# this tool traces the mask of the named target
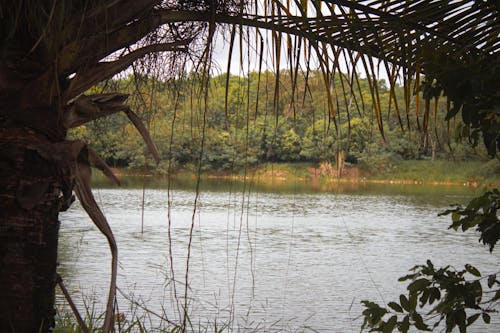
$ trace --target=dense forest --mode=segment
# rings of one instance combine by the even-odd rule
[[[336,75],[335,81],[328,82],[331,91],[324,89],[327,78],[321,71],[311,71],[302,75],[283,70],[277,75],[271,72],[252,72],[244,76],[222,74],[208,79],[208,94],[203,95],[201,87],[203,78],[192,74],[184,78],[166,82],[145,76],[116,78],[96,88],[94,92],[105,92],[109,89],[124,91],[130,94],[128,101],[145,123],[158,147],[163,162],[158,165],[152,160],[140,135],[124,116],[120,115],[98,120],[74,130],[70,136],[89,142],[111,166],[147,170],[162,173],[180,168],[194,170],[200,159],[203,171],[237,171],[244,166],[253,166],[267,162],[328,162],[336,166],[355,165],[372,173],[386,172],[401,160],[487,160],[487,153],[482,144],[478,144],[469,136],[460,119],[444,119],[451,106],[444,97],[426,102],[422,97],[420,86],[426,83],[415,81],[407,91],[399,84],[392,91],[384,79],[354,79],[351,74]],[[405,105],[404,94],[412,94],[411,104]]]

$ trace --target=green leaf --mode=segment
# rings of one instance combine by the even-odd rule
[[[475,298],[476,302],[480,303],[482,298],[483,291],[482,286],[479,280],[477,280],[469,284],[466,284],[468,291],[466,292],[470,293],[471,296]]]
[[[485,312],[483,312],[482,315],[483,321],[487,324],[489,324],[491,320],[491,319],[490,315]]]
[[[416,293],[410,293],[409,304],[410,309],[411,311],[415,311],[417,306],[418,294],[418,293],[414,292]]]
[[[418,276],[420,274],[416,273],[418,274],[409,274],[399,278],[398,281],[401,282],[408,280],[411,280]]]
[[[401,333],[407,333],[409,329],[410,325],[410,319],[408,315],[402,320],[398,327]]]
[[[480,273],[476,268],[469,264],[466,264],[465,267],[468,272],[477,277],[480,277],[481,275]]]
[[[423,289],[430,285],[431,283],[430,281],[424,278],[422,278],[417,280],[416,280],[409,285],[408,286],[407,288],[410,292],[411,293],[422,290]]]
[[[453,315],[455,313],[451,312],[446,315],[446,332],[452,332],[452,331],[456,325],[455,319]]]
[[[460,209],[460,205],[456,204],[453,204],[449,206],[454,206],[458,207],[454,209],[450,209],[446,210],[443,212],[438,213],[438,216],[442,216],[451,214],[458,211]]]
[[[459,327],[460,333],[464,333],[466,330],[466,313],[464,309],[461,309],[457,311],[454,316],[455,322]]]
[[[379,307],[379,305],[373,302],[364,300],[360,302],[366,307],[370,309],[380,308]]]
[[[465,231],[483,222],[484,217],[482,216],[477,216],[479,215],[473,216],[473,215],[463,220],[463,224],[462,227],[463,231]]]
[[[422,294],[420,298],[420,306],[423,307],[427,302],[430,296],[430,291],[427,289],[425,289],[422,293]]]
[[[402,307],[398,304],[394,302],[389,302],[388,305],[390,308],[397,312],[402,313],[403,313],[403,311]]]
[[[454,223],[458,222],[461,216],[461,214],[455,211],[455,212],[452,213],[452,220]]]
[[[467,326],[471,325],[478,319],[481,314],[479,313],[477,313],[471,316],[467,319]]]
[[[392,333],[392,332],[396,326],[397,322],[397,315],[396,317],[395,315],[391,317],[383,327],[383,328],[382,332],[385,333]]]
[[[410,312],[410,305],[408,299],[405,295],[400,295],[400,303],[403,309],[407,311],[408,312]]]

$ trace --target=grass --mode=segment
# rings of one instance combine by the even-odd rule
[[[426,182],[440,182],[463,183],[496,184],[500,184],[500,162],[495,159],[487,162],[474,161],[466,162],[438,161],[428,161],[424,160],[412,161],[401,161],[393,167],[390,171],[380,174],[373,175],[372,179],[399,180],[412,180]]]
[[[295,178],[304,179],[310,177],[310,173],[309,169],[316,166],[312,163],[266,163],[261,165],[255,170],[257,175],[262,178],[265,178],[266,176],[273,177],[274,175],[278,177]]]
[[[136,300],[127,296],[120,303],[119,311],[125,311],[116,313],[115,319],[114,332],[119,333],[179,333],[183,332],[188,333],[214,333],[237,332],[253,333],[264,332],[301,333],[316,332],[307,326],[304,326],[293,329],[284,325],[280,319],[272,322],[259,321],[259,320],[254,321],[247,317],[241,318],[243,322],[227,322],[219,318],[205,318],[200,322],[195,322],[188,315],[185,325],[185,330],[182,329],[181,320],[174,320],[168,319],[169,315],[164,308],[157,312],[150,310],[145,302],[141,300]],[[87,330],[81,328],[72,312],[62,305],[58,305],[55,320],[55,324],[54,333],[101,333],[105,315],[101,310],[97,310],[98,306],[94,297],[84,297],[81,311],[83,310],[82,317]]]
[[[426,160],[402,160],[395,164],[389,170],[371,175],[363,170],[359,171],[359,176],[365,180],[422,182],[427,183],[456,183],[472,185],[485,185],[492,184],[498,186],[500,183],[500,162],[495,159],[486,162],[478,161],[457,162],[438,160],[434,161]],[[313,177],[311,170],[316,167],[320,172],[323,166],[317,166],[311,163],[267,163],[258,167],[255,174],[264,182],[274,178],[288,181],[299,180],[310,181]],[[351,178],[346,180],[355,180]]]
[[[115,333],[179,333],[183,332],[190,333],[213,333],[236,332],[244,332],[248,333],[267,332],[299,333],[312,332],[315,330],[305,327],[293,330],[276,326],[280,322],[279,320],[274,323],[262,325],[259,323],[246,324],[242,326],[236,325],[233,327],[225,323],[216,322],[198,323],[192,323],[188,317],[186,330],[182,330],[181,327],[158,319],[147,313],[138,314],[127,314],[120,318],[120,321],[115,321]],[[86,331],[79,326],[71,313],[56,314],[56,326],[53,333],[86,333]],[[86,317],[85,320],[89,333],[102,333],[101,329],[104,318],[104,314],[97,315],[95,312],[90,317]]]
[[[370,182],[399,183],[411,184],[415,183],[440,184],[449,184],[498,187],[500,183],[500,162],[496,159],[488,161],[464,161],[458,162],[438,160],[434,161],[426,160],[401,160],[389,165],[385,166],[385,170],[371,173],[360,168],[354,170],[357,166],[351,165],[340,181],[345,183],[365,181]],[[335,173],[335,165],[327,163],[316,165],[312,163],[266,163],[255,167],[249,167],[246,173],[247,179],[251,179],[258,185],[268,185],[274,187],[281,184],[299,184],[308,185],[316,182],[327,183],[340,180],[335,176],[331,176]],[[207,182],[215,182],[219,179],[224,180],[232,179],[242,180],[245,173],[242,169],[238,171],[216,172],[204,171],[202,177]],[[155,178],[154,182],[164,181],[165,177],[160,175],[153,177],[151,173],[144,172],[140,174],[126,169],[117,171],[126,178],[122,178],[126,184],[134,178],[147,179]],[[181,169],[176,171],[172,176],[175,182],[179,184],[193,182],[197,175],[190,171]],[[101,183],[106,184],[103,176],[97,173],[93,181],[97,184]]]
[[[135,312],[125,314],[121,313],[116,315],[115,328],[115,332],[122,333],[130,333],[135,332],[146,333],[176,333],[182,331],[179,326],[170,323],[164,320],[159,320],[156,316],[146,312],[139,313]],[[70,313],[58,313],[56,317],[56,326],[53,333],[85,333],[85,330],[78,325],[74,316]],[[92,311],[90,314],[87,308],[87,315],[84,320],[89,333],[98,333],[102,332],[102,326],[104,319],[104,313],[98,314]],[[217,323],[204,326],[200,325],[194,327],[188,319],[188,327],[185,332],[209,333],[208,332],[220,333],[224,332],[227,326],[223,325],[218,325]]]

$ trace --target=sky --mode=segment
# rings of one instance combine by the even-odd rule
[[[259,66],[259,55],[260,43],[251,29],[248,33],[250,37],[243,40],[240,47],[240,39],[237,33],[236,36],[231,59],[230,73],[234,75],[244,76],[250,71],[257,71]],[[218,31],[214,39],[214,46],[212,74],[217,75],[227,72],[228,55],[230,46],[230,33]],[[273,43],[271,33],[260,30],[263,37],[264,45],[264,52],[262,67],[262,71],[269,70],[274,72],[277,70],[274,59],[273,48]],[[290,63],[289,59],[286,55],[286,38],[283,34],[280,65],[280,69],[286,69],[290,68]],[[347,72],[348,68],[351,69],[352,65],[347,62],[342,56],[339,61],[339,65],[343,72]],[[388,81],[388,76],[385,69],[381,64],[380,69],[377,73],[378,78]],[[299,62],[302,70],[306,71],[306,59],[304,55],[304,48],[303,46]],[[310,66],[311,69],[320,69],[320,64],[316,57],[312,56]],[[355,70],[363,77],[366,77],[366,73],[360,61]]]

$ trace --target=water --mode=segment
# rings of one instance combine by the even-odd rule
[[[166,314],[170,320],[178,320],[184,303],[184,286],[190,227],[194,220],[189,269],[188,309],[192,323],[230,323],[233,331],[284,331],[311,330],[325,332],[358,332],[360,326],[361,300],[367,299],[381,303],[391,301],[404,291],[405,285],[397,282],[398,277],[406,274],[409,268],[430,258],[437,265],[451,264],[460,270],[465,263],[472,263],[484,274],[498,271],[500,255],[496,250],[492,255],[480,244],[475,233],[456,233],[447,229],[450,217],[436,217],[451,203],[466,202],[474,192],[458,187],[393,186],[358,185],[318,192],[304,185],[273,186],[273,190],[252,186],[250,193],[239,184],[217,181],[205,181],[193,220],[195,194],[193,184],[178,184],[171,192],[171,228],[173,270],[169,258],[167,192],[162,182],[154,181],[152,188],[146,190],[143,234],[141,230],[142,189],[131,186],[125,189],[103,188],[95,190],[96,199],[105,213],[117,239],[120,259],[118,285],[127,297],[147,306],[153,312]],[[105,239],[92,224],[79,205],[75,205],[61,216],[59,272],[81,308],[85,298],[94,295],[98,305],[104,304],[109,280],[110,255]],[[493,332],[500,322],[497,314],[493,314],[494,325],[478,326],[470,332]],[[128,313],[131,304],[120,295],[120,311]],[[58,303],[63,304],[63,298],[58,295]]]

